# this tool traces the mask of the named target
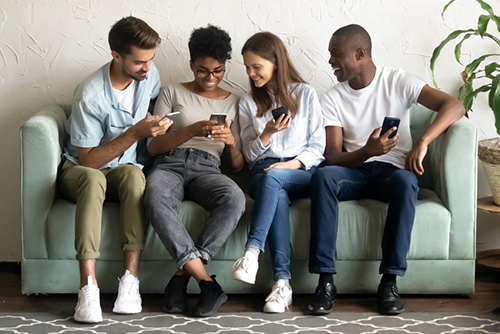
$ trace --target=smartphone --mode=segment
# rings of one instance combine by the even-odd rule
[[[181,113],[177,111],[178,112],[172,112],[165,115],[160,119],[160,121],[168,117],[170,117]]]
[[[287,115],[289,114],[287,108],[283,106],[280,107],[272,110],[272,114],[275,121],[277,121],[279,117],[283,114]]]
[[[398,128],[388,136],[389,139],[394,137],[397,133],[399,127],[400,121],[400,119],[399,118],[391,117],[385,117],[383,122],[381,131],[380,135],[382,136],[384,133],[393,127],[394,127]]]
[[[210,115],[210,120],[214,120],[217,121],[217,125],[224,125],[226,120],[227,114],[219,113],[214,113]]]

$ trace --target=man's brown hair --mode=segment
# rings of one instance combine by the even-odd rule
[[[147,24],[147,23],[140,19],[132,16],[128,16],[121,19],[113,25],[108,35],[108,40],[111,50],[123,55],[127,55],[131,53],[131,46],[133,46],[147,50],[156,48],[160,43],[161,40],[158,33]]]

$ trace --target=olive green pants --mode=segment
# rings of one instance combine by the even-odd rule
[[[100,255],[101,223],[104,200],[116,201],[120,202],[120,222],[122,230],[123,251],[138,251],[143,250],[145,234],[145,217],[143,207],[143,194],[145,187],[145,176],[139,167],[129,164],[111,168],[97,169],[76,165],[67,159],[62,168],[59,183],[59,189],[61,196],[76,203],[75,228],[75,246],[77,260],[97,259]]]

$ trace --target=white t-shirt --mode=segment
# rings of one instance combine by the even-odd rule
[[[136,80],[133,80],[131,84],[125,89],[122,91],[113,88],[113,90],[120,104],[124,107],[126,111],[132,114],[134,103],[135,98],[135,94]]]
[[[352,89],[348,82],[341,82],[329,90],[321,99],[321,104],[325,121],[325,126],[337,126],[343,128],[343,145],[347,152],[356,151],[364,146],[374,129],[381,126],[385,116],[396,117],[401,119],[398,132],[400,137],[396,146],[388,153],[384,155],[371,157],[365,162],[378,161],[390,163],[400,168],[404,168],[406,156],[413,146],[410,129],[410,107],[416,103],[422,89],[427,84],[419,78],[406,74],[402,70],[398,70],[381,67],[377,67],[374,79],[367,87],[357,90]]]

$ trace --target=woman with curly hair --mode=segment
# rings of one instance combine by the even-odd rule
[[[190,66],[195,78],[189,82],[170,84],[162,88],[154,109],[154,115],[170,118],[173,123],[166,134],[158,136],[148,142],[148,152],[156,158],[146,182],[145,199],[146,214],[167,250],[176,262],[178,269],[165,288],[165,298],[164,310],[169,313],[185,313],[187,309],[187,284],[192,276],[198,283],[201,291],[199,300],[192,310],[194,316],[214,316],[222,304],[227,300],[227,296],[215,279],[215,275],[209,276],[204,266],[216,253],[233,231],[245,209],[245,196],[237,184],[219,170],[221,158],[224,154],[231,168],[237,170],[242,168],[244,161],[240,148],[237,117],[239,97],[219,87],[224,75],[226,62],[231,56],[231,40],[226,31],[210,25],[205,28],[195,29],[191,34],[189,42]],[[182,200],[194,201],[211,213],[195,242],[191,237],[178,217],[177,209]],[[210,117],[214,113],[227,115],[222,125]]]
[[[251,91],[243,96],[240,101],[239,117],[244,155],[251,168],[250,175],[249,194],[255,200],[252,215],[251,225],[244,256],[236,261],[232,269],[232,277],[251,284],[255,283],[258,267],[258,255],[264,251],[266,238],[269,242],[270,253],[273,264],[275,285],[266,299],[264,312],[277,313],[284,312],[292,302],[292,290],[289,283],[291,277],[290,268],[290,232],[289,209],[290,200],[309,197],[311,180],[317,165],[322,162],[325,145],[325,132],[323,126],[321,109],[317,95],[313,87],[305,83],[291,62],[284,44],[279,37],[269,32],[261,32],[250,37],[243,46],[242,53],[245,67],[250,80]]]

